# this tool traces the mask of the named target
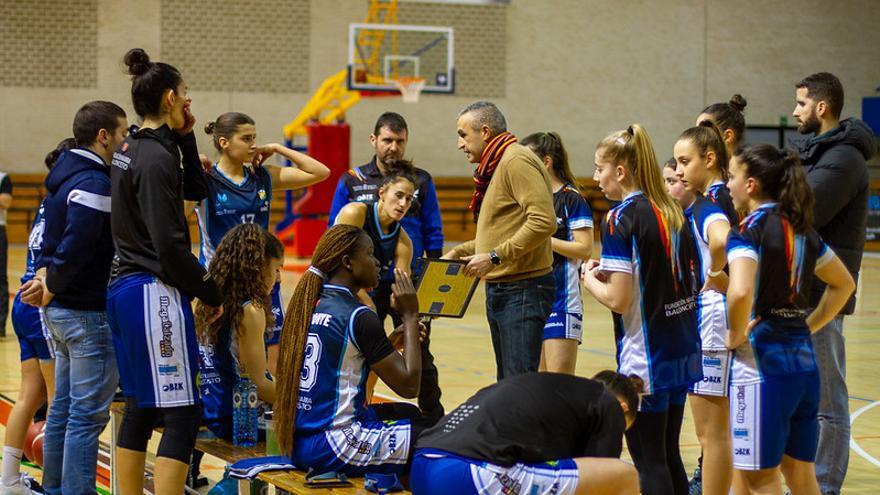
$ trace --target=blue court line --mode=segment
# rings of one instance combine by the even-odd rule
[[[850,400],[854,400],[868,402],[876,402],[872,399],[865,398],[853,396],[849,396],[849,397]]]

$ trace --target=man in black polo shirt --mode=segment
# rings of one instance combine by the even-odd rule
[[[372,203],[378,201],[378,191],[385,175],[399,169],[405,169],[416,178],[416,187],[411,208],[400,223],[413,242],[413,260],[410,273],[415,274],[416,261],[424,255],[430,258],[438,258],[442,255],[443,245],[442,224],[437,196],[431,175],[427,171],[413,166],[404,159],[408,137],[407,123],[401,115],[393,112],[386,112],[379,117],[369,138],[375,152],[370,162],[350,170],[339,179],[329,214],[329,224],[333,225],[340,210],[350,202]],[[419,399],[419,406],[425,416],[436,418],[443,416],[444,412],[439,400],[441,394],[438,383],[438,373],[429,349],[429,336],[422,342],[422,378]],[[395,314],[391,313],[395,327],[400,324]],[[430,335],[430,326],[428,322],[428,335]]]

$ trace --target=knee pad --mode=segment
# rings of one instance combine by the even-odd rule
[[[141,408],[137,406],[136,399],[127,397],[125,406],[123,418],[121,423],[117,440],[117,446],[130,450],[140,452],[145,452],[149,440],[156,423],[156,410],[152,408]]]
[[[186,406],[161,409],[165,430],[157,452],[157,456],[173,459],[184,463],[189,464],[201,423],[201,407],[197,405]]]

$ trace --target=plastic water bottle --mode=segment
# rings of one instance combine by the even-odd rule
[[[255,446],[257,442],[258,418],[258,401],[256,385],[250,380],[248,374],[242,374],[233,391],[233,419],[234,423],[233,442],[235,446],[250,447]]]

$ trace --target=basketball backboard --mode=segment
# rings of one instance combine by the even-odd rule
[[[425,86],[422,91],[428,93],[454,93],[454,36],[452,27],[388,24],[371,24],[355,23],[350,25],[349,36],[348,71],[347,85],[349,89],[368,91],[398,91],[395,79],[416,77],[425,79]]]

